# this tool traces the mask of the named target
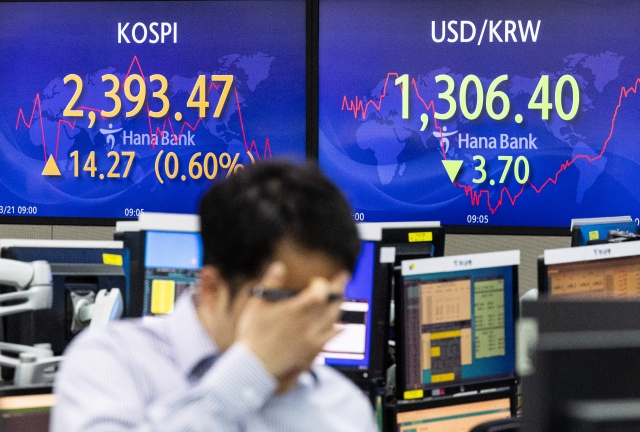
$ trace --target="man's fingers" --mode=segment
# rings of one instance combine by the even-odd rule
[[[335,303],[327,306],[321,315],[317,317],[314,326],[316,332],[321,333],[329,332],[333,332],[336,323],[338,323],[342,314],[339,303]]]
[[[321,341],[321,346],[324,347],[324,345],[343,331],[344,330],[334,327],[332,327],[332,328],[326,331],[322,336]]]
[[[315,278],[308,287],[290,300],[288,300],[289,304],[292,308],[307,311],[314,309],[323,305],[326,305],[328,296],[330,292],[330,286],[329,282],[321,278]]]
[[[344,294],[344,289],[351,277],[350,272],[341,272],[330,281],[323,278],[314,278],[308,287],[301,292],[291,303],[292,307],[298,307],[304,309],[311,309],[328,303],[331,297],[336,295],[340,297]],[[342,303],[338,301],[337,304]]]
[[[333,278],[331,282],[332,286],[333,289],[337,291],[338,290],[342,291],[351,278],[352,275],[348,272],[347,271],[343,271]]]
[[[272,262],[267,268],[260,282],[260,285],[265,288],[279,288],[284,284],[286,275],[286,268],[284,264],[280,262]]]
[[[341,272],[329,282],[328,292],[327,297],[327,302],[341,304],[343,300],[345,288],[347,284],[351,278],[351,274],[348,272]]]

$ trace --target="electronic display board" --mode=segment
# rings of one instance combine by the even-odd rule
[[[636,0],[601,1],[411,0],[389,1],[321,0],[319,39],[319,162],[322,168],[347,193],[358,221],[440,220],[443,225],[474,226],[478,230],[499,227],[532,228],[569,227],[572,218],[624,215],[640,216],[640,152],[636,143],[640,130],[640,95],[636,94],[640,76],[640,53],[635,40],[640,31],[640,8]]]
[[[73,2],[0,2],[0,120],[0,221],[19,216],[22,223],[38,217],[57,218],[122,219],[139,216],[140,212],[196,213],[199,196],[212,184],[263,158],[282,157],[303,161],[306,153],[306,1],[282,0],[277,1]]]

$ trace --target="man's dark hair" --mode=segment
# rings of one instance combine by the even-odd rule
[[[325,253],[349,271],[353,271],[360,249],[357,230],[352,218],[350,206],[337,187],[326,178],[314,164],[298,165],[291,162],[279,161],[264,161],[248,167],[211,188],[203,197],[200,203],[201,231],[204,251],[203,264],[215,266],[230,284],[233,297],[238,284],[248,279],[258,277],[274,255],[276,247],[281,240],[287,239],[303,249]]]

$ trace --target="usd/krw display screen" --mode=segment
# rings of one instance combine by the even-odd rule
[[[440,220],[443,224],[515,227],[568,227],[572,218],[624,215],[640,216],[640,152],[637,141],[640,130],[640,95],[636,94],[640,76],[640,51],[635,40],[640,31],[640,9],[636,1],[438,1],[362,1],[322,0],[320,6],[320,88],[319,161],[324,171],[344,189],[353,205],[356,219],[369,221]]]
[[[83,218],[123,218],[139,216],[141,211],[195,213],[200,195],[212,184],[259,160],[280,156],[301,160],[305,157],[305,1],[117,2],[0,2],[0,55],[3,60],[0,77],[0,216],[33,216]]]

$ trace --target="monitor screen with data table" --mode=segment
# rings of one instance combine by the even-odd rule
[[[509,386],[515,378],[514,321],[518,314],[517,295],[517,270],[519,263],[519,251],[489,253],[402,261],[402,285],[396,289],[396,317],[398,353],[398,399],[421,399],[428,390],[473,386],[495,386],[502,381]]]
[[[547,250],[539,263],[539,289],[540,293],[555,299],[584,298],[640,298],[640,242],[635,241],[626,243],[597,245],[563,249]]]

